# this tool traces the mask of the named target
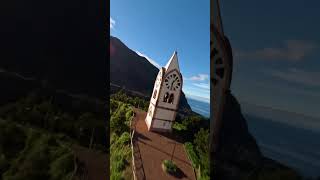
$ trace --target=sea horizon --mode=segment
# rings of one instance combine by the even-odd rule
[[[207,101],[202,101],[194,98],[186,97],[187,100],[192,110],[193,111],[207,118],[210,118],[210,103],[206,102]]]
[[[256,140],[264,156],[275,160],[298,171],[303,177],[319,177],[320,161],[320,119],[283,111],[262,107],[260,107],[243,103],[242,106],[243,114],[247,122],[249,131]]]

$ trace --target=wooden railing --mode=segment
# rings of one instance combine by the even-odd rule
[[[135,169],[136,171],[135,164],[134,154],[133,143],[133,139],[135,131],[134,127],[133,129],[132,126],[132,120],[133,120],[135,116],[135,112],[133,112],[133,115],[130,120],[130,139],[131,143],[132,159],[132,168],[134,180],[138,179],[136,178]]]
[[[132,158],[132,168],[134,180],[146,180],[146,178],[144,170],[142,160],[141,162],[141,166],[142,167],[138,168],[142,170],[137,172],[141,172],[137,174],[139,175],[136,174],[137,171],[135,162],[136,162],[135,159],[134,142],[135,128],[135,127],[132,126],[132,121],[134,118],[136,114],[135,111],[133,115],[133,116],[130,121],[130,128],[131,126],[130,135],[131,142]],[[136,148],[139,154],[140,155],[140,151],[139,147],[137,144]],[[141,155],[140,157],[140,161],[141,159]]]
[[[187,157],[191,163],[191,166],[193,170],[194,175],[196,180],[198,179],[198,175],[197,170],[193,167],[193,163],[188,151],[186,149],[185,145],[182,146],[185,148],[183,148],[187,156]],[[199,167],[200,169],[200,166]]]

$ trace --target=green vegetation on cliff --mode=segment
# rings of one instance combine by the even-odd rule
[[[120,101],[120,102],[124,102],[133,106],[134,107],[141,109],[145,111],[147,111],[149,106],[149,102],[141,98],[137,97],[128,96],[125,92],[126,91],[121,90],[116,93],[111,95],[110,96],[110,101],[113,100]],[[110,106],[111,106],[111,102],[110,102]],[[111,113],[110,114],[111,116]]]
[[[111,135],[110,140],[110,160],[111,180],[128,179],[132,179],[132,175],[131,164],[132,159],[131,152],[132,154],[130,143],[131,142],[130,137],[130,122],[133,115],[133,111],[131,105],[125,103],[118,100],[119,97],[115,98],[110,98],[110,131]],[[120,98],[126,102],[125,99]]]
[[[26,179],[30,180],[43,179],[57,180],[64,179],[70,179],[74,174],[75,165],[74,164],[74,153],[69,147],[71,143],[71,140],[62,135],[49,134],[37,129],[24,127],[15,123],[2,121],[1,119],[0,124],[0,168],[3,180],[13,180]]]
[[[107,138],[106,124],[103,115],[101,105],[87,99],[74,97],[64,93],[58,93],[51,89],[40,88],[31,92],[26,96],[7,103],[0,106],[0,179],[8,180],[29,179],[27,180],[40,179],[58,180],[63,179],[71,179],[71,176],[78,176],[75,171],[78,164],[77,156],[73,146],[74,145],[90,148],[96,150],[106,152]]]
[[[185,149],[191,162],[192,162],[193,167],[196,171],[198,178],[202,180],[210,180],[209,155],[209,120],[200,115],[196,114],[192,114],[184,117],[180,116],[177,117],[175,122],[173,126],[174,132],[177,136],[181,137],[184,143]]]

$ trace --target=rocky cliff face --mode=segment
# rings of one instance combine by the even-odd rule
[[[253,136],[249,133],[247,123],[241,112],[241,108],[240,105],[234,96],[229,92],[227,92],[225,108],[223,114],[223,120],[220,132],[220,143],[217,152],[214,156],[214,177],[219,180],[221,179],[226,180],[251,179],[270,179],[274,178],[291,179],[299,179],[300,177],[295,171],[273,160],[264,157],[259,148]]]
[[[219,172],[219,176],[222,176],[229,179],[235,178],[243,173],[248,171],[253,168],[261,166],[262,155],[258,146],[257,145],[255,140],[249,132],[246,121],[242,115],[240,105],[234,96],[229,92],[226,97],[226,101],[225,108],[223,115],[223,120],[220,132],[220,141],[219,148],[216,154],[216,160],[217,172]]]

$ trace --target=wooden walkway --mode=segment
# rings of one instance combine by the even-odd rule
[[[196,180],[195,175],[191,164],[184,149],[183,144],[178,142],[169,134],[157,133],[148,131],[144,120],[146,116],[146,112],[137,109],[134,110],[136,115],[133,120],[133,128],[135,128],[135,134],[133,140],[134,157],[135,161],[136,171],[137,180],[174,180],[178,179],[185,180]],[[178,167],[178,173],[174,176],[168,174],[163,171],[161,166],[164,159],[171,159],[175,162]]]

